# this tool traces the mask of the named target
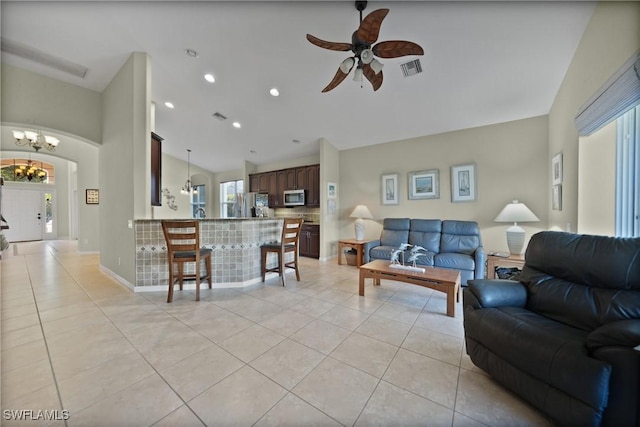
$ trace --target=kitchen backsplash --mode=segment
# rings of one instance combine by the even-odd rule
[[[296,207],[290,208],[275,208],[275,217],[279,218],[290,217],[299,217],[303,218],[305,222],[320,223],[320,208]]]

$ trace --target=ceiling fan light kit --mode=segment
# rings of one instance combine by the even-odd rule
[[[321,92],[327,92],[333,89],[343,81],[357,63],[353,81],[362,82],[364,76],[372,85],[375,92],[379,89],[383,80],[383,64],[374,57],[387,58],[393,58],[410,55],[424,55],[422,47],[413,42],[398,40],[380,42],[376,44],[382,22],[388,13],[390,9],[379,9],[372,12],[363,19],[362,12],[366,7],[367,1],[355,1],[355,7],[360,13],[360,26],[353,34],[351,43],[344,43],[325,41],[309,34],[306,36],[308,41],[317,46],[326,49],[338,51],[352,51],[354,55],[342,61],[333,79]]]

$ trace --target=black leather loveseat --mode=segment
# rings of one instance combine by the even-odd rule
[[[464,291],[464,325],[467,352],[474,364],[487,372],[496,380],[547,414],[560,426],[640,426],[640,239],[582,235],[558,232],[541,232],[532,237],[526,251],[524,267],[519,282],[502,280],[472,280]]]

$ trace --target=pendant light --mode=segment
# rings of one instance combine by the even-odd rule
[[[181,190],[181,193],[187,195],[191,194],[193,188],[191,183],[190,176],[190,156],[191,150],[187,148],[188,156],[188,168],[187,179],[184,185]]]

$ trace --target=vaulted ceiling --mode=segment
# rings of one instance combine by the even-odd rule
[[[310,44],[305,37],[308,33],[325,40],[348,43],[359,24],[359,15],[352,1],[162,1],[114,2],[87,1],[1,2],[2,19],[1,37],[88,68],[84,79],[3,51],[2,62],[101,92],[133,52],[148,52],[152,66],[152,99],[156,105],[156,132],[166,139],[162,150],[186,161],[186,148],[192,149],[192,163],[214,172],[240,168],[245,160],[259,165],[311,155],[318,152],[318,140],[324,138],[341,150],[547,114],[593,10],[594,2],[571,1],[567,2],[399,1],[369,2],[364,15],[380,8],[391,9],[381,26],[379,40],[411,40],[424,47],[425,55],[382,60],[384,83],[376,92],[366,80],[360,85],[349,77],[331,92],[321,93],[349,52],[329,51]],[[402,76],[401,64],[419,57],[423,72],[407,77]],[[204,81],[204,73],[214,74],[215,84]],[[278,88],[279,97],[269,95],[270,88]],[[187,48],[198,53],[197,58],[185,54]],[[215,112],[227,117],[227,121],[214,118]],[[231,125],[235,120],[242,126],[238,129]],[[173,103],[174,109],[166,108],[165,102]]]

